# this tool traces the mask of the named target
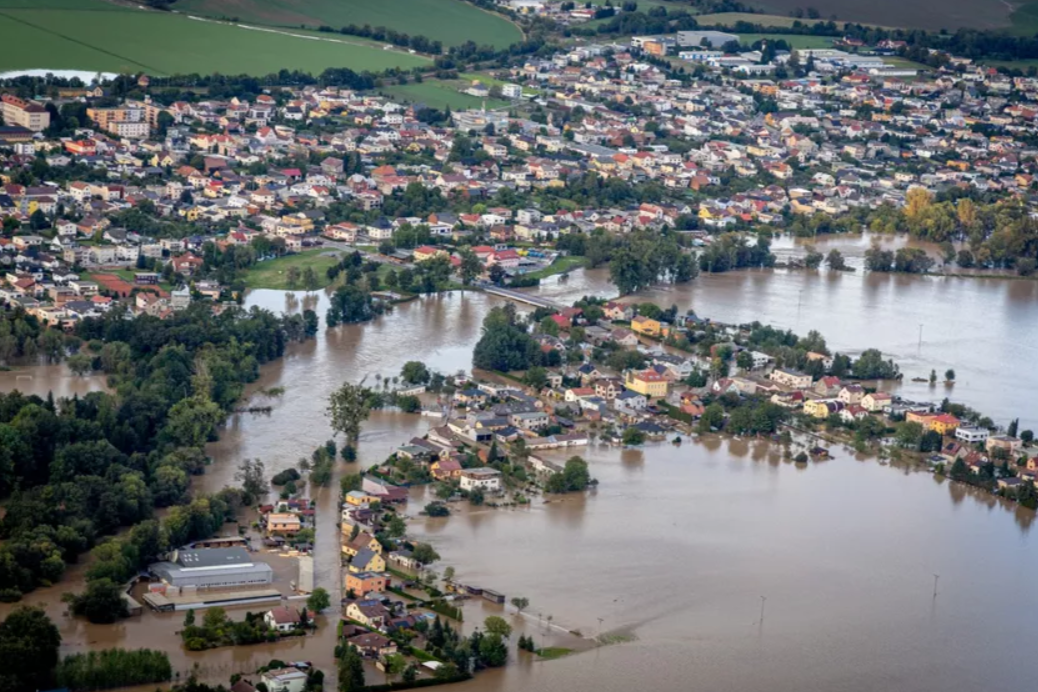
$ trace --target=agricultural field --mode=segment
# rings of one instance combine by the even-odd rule
[[[820,11],[821,17],[827,20],[835,15],[837,22],[853,22],[883,26],[937,30],[943,28],[951,30],[962,28],[992,29],[1008,26],[1015,3],[1003,2],[996,0],[874,0],[865,3],[858,0],[766,0],[762,0],[761,5],[776,15],[785,15],[798,8],[814,7]]]
[[[701,26],[712,26],[716,25],[730,27],[739,21],[743,21],[764,26],[785,28],[793,26],[796,20],[791,16],[732,12],[704,14],[695,17]],[[801,24],[812,25],[822,20],[800,19]]]
[[[176,11],[212,17],[234,17],[244,22],[257,24],[315,28],[324,24],[337,29],[350,24],[380,26],[411,35],[422,35],[447,45],[458,45],[470,40],[503,48],[522,39],[521,30],[506,18],[483,10],[462,0],[233,0],[177,0],[173,6]]]
[[[421,103],[429,107],[442,110],[449,106],[453,110],[480,108],[485,104],[488,109],[506,107],[510,105],[510,101],[489,98],[483,99],[459,92],[468,82],[454,80],[448,81],[426,80],[420,83],[413,83],[388,87],[381,90],[386,96],[408,103]]]
[[[1011,34],[1019,36],[1033,36],[1038,33],[1038,2],[1028,2],[1018,5],[1010,16],[1011,25],[1008,31]]]
[[[832,37],[798,35],[784,34],[739,34],[740,42],[747,45],[751,45],[758,41],[764,40],[775,41],[782,40],[795,49],[813,49],[828,48],[832,47]]]
[[[396,50],[387,50],[347,37],[307,35],[303,32],[279,32],[266,28],[244,27],[168,13],[142,10],[98,0],[0,0],[0,70],[35,69],[72,69],[113,72],[146,72],[153,75],[210,73],[266,75],[284,68],[317,73],[329,67],[347,67],[357,70],[379,71],[392,67],[409,68],[428,64],[428,59]]]

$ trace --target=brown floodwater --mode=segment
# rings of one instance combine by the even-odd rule
[[[804,334],[815,328],[825,337],[830,348],[855,355],[868,348],[878,348],[898,363],[906,378],[900,383],[888,383],[884,387],[912,400],[940,400],[946,396],[971,406],[1005,427],[1013,418],[1020,418],[1022,428],[1037,428],[1038,354],[1038,281],[1024,280],[937,277],[868,273],[860,269],[856,272],[761,270],[703,274],[690,284],[662,286],[640,292],[631,299],[695,310],[698,315],[728,323],[761,322]],[[585,295],[616,297],[606,269],[574,272],[567,280],[552,276],[530,291],[568,304]],[[832,238],[815,242],[820,251],[839,248],[853,265],[861,266],[860,259],[869,246],[868,237]],[[949,367],[956,371],[956,384],[951,388],[911,382],[912,377],[927,378],[933,368],[941,380]],[[786,236],[774,242],[775,253],[781,257],[805,252]],[[892,248],[906,243],[902,237],[883,240]]]
[[[558,661],[538,662],[521,655],[504,670],[487,672],[462,690],[730,689],[923,690],[1026,690],[1037,669],[1029,650],[1038,597],[1030,587],[1038,556],[1030,530],[1035,515],[968,488],[838,451],[834,460],[808,467],[789,465],[766,443],[711,438],[677,447],[663,443],[632,451],[598,446],[583,451],[601,485],[588,495],[517,510],[475,510],[442,520],[414,519],[411,531],[434,544],[462,580],[532,600],[522,625],[542,645],[574,645],[559,629],[622,635],[634,641],[594,649]],[[956,367],[955,395],[1004,422],[1013,414],[1034,422],[1037,283],[1030,282],[777,271],[702,276],[689,286],[653,289],[638,296],[725,321],[761,320],[802,332],[817,327],[835,348],[852,351],[875,345],[899,361],[909,376]],[[242,458],[260,458],[269,475],[293,465],[332,435],[325,414],[328,394],[344,381],[397,375],[403,363],[416,358],[445,373],[469,368],[483,317],[499,300],[476,292],[431,297],[408,303],[369,324],[339,327],[291,350],[247,389],[252,401],[274,407],[270,415],[235,414],[209,451],[215,461],[196,485],[209,492],[231,483]],[[25,601],[45,605],[60,626],[66,652],[112,646],[165,648],[183,676],[197,663],[207,679],[224,680],[233,670],[252,670],[271,658],[312,660],[332,674],[333,627],[300,641],[189,654],[178,646],[182,615],[145,614],[114,626],[95,626],[65,617],[59,594],[81,588],[83,566],[73,566],[60,585],[30,594]],[[379,462],[413,435],[422,435],[436,419],[377,411],[363,428],[357,468]],[[355,470],[339,463],[332,488],[314,490],[318,508],[316,583],[340,597],[336,492],[338,475]],[[607,272],[597,270],[549,280],[535,292],[569,302],[585,294],[613,296]],[[30,381],[0,372],[0,387],[45,393],[49,387],[100,386],[73,378],[61,368],[34,369]],[[255,290],[246,302],[275,310],[326,309],[326,297]],[[499,608],[477,601],[466,604],[466,629]],[[930,389],[904,383],[904,394],[925,397]],[[269,399],[261,390],[284,386],[284,395]],[[423,503],[419,489],[408,511],[415,516]],[[918,347],[918,322],[925,324],[922,348]],[[933,574],[941,574],[934,600]]]

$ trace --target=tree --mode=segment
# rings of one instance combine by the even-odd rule
[[[85,591],[79,595],[65,594],[62,599],[70,604],[70,609],[74,615],[84,617],[94,624],[110,624],[129,615],[128,607],[122,593],[121,587],[110,579],[103,578],[94,580],[89,582]]]
[[[464,249],[459,254],[461,261],[459,268],[459,272],[461,276],[463,285],[467,286],[483,272],[483,265],[476,254],[469,249]]]
[[[495,634],[504,638],[508,638],[512,632],[512,628],[501,616],[488,616],[484,622],[484,626],[487,633]]]
[[[736,357],[736,365],[743,370],[750,370],[753,366],[753,358],[750,352],[746,350],[741,350]]]
[[[288,268],[286,275],[286,284],[289,289],[295,289],[298,285],[301,274],[300,269],[294,265]]]
[[[500,634],[488,633],[480,639],[478,652],[479,657],[483,664],[489,667],[499,667],[506,664],[508,656],[508,648]]]
[[[331,600],[329,594],[323,587],[316,587],[307,599],[306,604],[308,610],[314,613],[319,613],[331,606]]]
[[[339,692],[358,692],[364,688],[365,684],[364,661],[355,646],[347,645],[338,663],[339,681]]]
[[[622,436],[622,443],[625,445],[640,445],[644,443],[645,439],[644,433],[637,427],[632,426],[625,429]]]
[[[266,480],[264,465],[260,459],[243,459],[239,466],[235,479],[240,482],[250,504],[257,502],[265,497],[268,491],[268,484]]]
[[[170,410],[166,425],[163,432],[176,447],[202,447],[211,437],[223,417],[220,407],[204,394],[197,394],[179,401]],[[101,359],[104,360],[104,352]]]
[[[950,368],[945,371],[945,382],[953,382],[955,379],[955,370]]]
[[[547,372],[543,367],[535,366],[528,369],[524,377],[524,382],[533,389],[538,391],[544,388],[548,382]]]
[[[417,561],[423,565],[428,565],[440,559],[440,556],[432,546],[427,543],[417,543],[412,550],[412,557]]]
[[[89,355],[82,353],[78,353],[71,356],[67,359],[67,364],[70,370],[77,376],[84,376],[90,373],[93,369],[93,360]]]
[[[401,368],[401,378],[405,383],[415,385],[426,384],[430,381],[431,373],[425,364],[419,361],[409,361]]]
[[[61,639],[59,631],[41,607],[20,606],[9,614],[0,624],[0,689],[7,691],[48,689],[54,668],[58,664]]]
[[[1018,431],[1019,423],[1019,419],[1013,419],[1010,423],[1007,429],[1007,435],[1011,437],[1016,437]]]
[[[387,523],[386,528],[386,533],[392,538],[400,538],[404,536],[406,532],[406,522],[399,516],[394,514]]]
[[[846,269],[846,262],[842,254],[839,250],[833,249],[828,254],[826,258],[826,265],[832,270],[836,270],[841,271]]]
[[[346,382],[330,396],[328,409],[331,419],[331,427],[335,432],[344,434],[349,445],[355,445],[359,438],[362,423],[370,416],[370,390],[364,387],[362,381],[359,385]]]
[[[584,491],[590,483],[590,478],[587,464],[580,456],[573,456],[566,462],[562,471],[554,474],[549,478],[544,489],[548,492],[555,493],[578,492]]]
[[[511,603],[516,609],[519,614],[528,607],[530,603],[528,598],[524,597],[514,597],[511,599]]]
[[[895,439],[899,446],[906,448],[918,448],[923,436],[923,429],[921,424],[914,422],[900,422],[895,427]]]
[[[722,406],[716,402],[708,405],[704,410],[704,412],[697,424],[697,432],[701,434],[710,432],[715,429],[720,429],[724,422],[724,410]]]
[[[303,284],[306,290],[310,292],[317,290],[320,284],[316,273],[313,267],[307,266],[303,272]]]

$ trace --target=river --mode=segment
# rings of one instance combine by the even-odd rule
[[[1034,396],[1038,382],[1038,280],[958,278],[862,272],[862,257],[870,242],[866,236],[833,238],[815,242],[821,252],[837,247],[858,270],[854,273],[779,269],[703,274],[688,284],[663,286],[639,292],[631,300],[653,302],[665,307],[676,304],[682,313],[693,308],[699,316],[729,323],[744,323],[756,320],[803,334],[815,328],[826,338],[829,348],[854,355],[867,348],[877,348],[900,365],[905,381],[885,387],[911,400],[937,400],[946,396],[971,406],[1003,426],[1018,417],[1022,428],[1038,428],[1038,411]],[[552,276],[530,291],[568,304],[585,295],[616,297],[606,269],[599,269],[575,272],[567,279]],[[910,382],[913,377],[927,378],[933,368],[941,380],[949,367],[956,371],[956,385],[950,388]],[[803,243],[783,236],[772,245],[777,256],[804,255]],[[885,238],[885,248],[904,245],[904,238]]]
[[[1030,586],[1038,564],[1038,551],[1030,528],[1034,514],[960,486],[837,451],[834,460],[801,468],[782,462],[767,444],[712,438],[678,447],[659,443],[638,451],[595,446],[584,451],[601,486],[587,496],[513,511],[477,510],[441,520],[414,519],[411,531],[433,544],[461,579],[531,599],[526,628],[541,643],[556,643],[536,622],[537,613],[568,629],[629,635],[635,640],[550,662],[530,662],[524,655],[503,670],[488,672],[458,689],[586,692],[637,689],[839,690],[1026,690],[1037,671],[1029,649],[1038,597]],[[954,394],[1003,423],[1018,414],[1026,426],[1037,422],[1032,400],[1038,369],[1028,365],[1038,348],[1038,282],[774,271],[705,275],[686,286],[653,289],[637,296],[732,323],[758,319],[801,332],[817,327],[835,348],[854,352],[873,345],[898,360],[909,377],[953,366],[959,374]],[[247,394],[274,407],[271,415],[235,414],[209,451],[216,461],[198,481],[201,490],[216,490],[231,482],[240,459],[261,458],[269,475],[293,465],[331,435],[325,414],[327,395],[343,381],[397,375],[403,363],[416,358],[445,373],[468,368],[484,314],[501,300],[477,293],[456,293],[408,302],[369,324],[340,327],[289,349],[285,358],[267,366]],[[307,659],[331,668],[332,626],[306,641],[188,654],[171,637],[182,617],[147,614],[112,627],[91,626],[64,616],[59,596],[80,586],[82,566],[74,566],[59,585],[30,594],[25,602],[44,604],[63,632],[65,652],[110,646],[166,648],[180,672],[199,662],[208,678],[278,659]],[[379,462],[413,435],[423,435],[434,419],[379,411],[364,425],[356,468],[337,465],[336,475]],[[335,487],[319,491],[316,581],[339,597]],[[100,379],[72,379],[62,366],[0,372],[0,389],[86,391],[102,386]],[[568,302],[587,294],[612,296],[606,271],[596,270],[548,280],[534,292]],[[305,300],[274,291],[253,291],[246,302],[275,310],[300,310]],[[926,386],[903,384],[907,396],[937,396]],[[327,298],[319,293],[304,299],[324,316]],[[493,608],[474,602],[468,626]],[[261,389],[285,387],[281,397],[263,398]],[[934,599],[934,574],[941,575]]]

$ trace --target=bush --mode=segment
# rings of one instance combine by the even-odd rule
[[[283,486],[290,482],[292,482],[300,479],[301,477],[300,473],[294,468],[288,468],[273,476],[271,483],[276,486]]]

